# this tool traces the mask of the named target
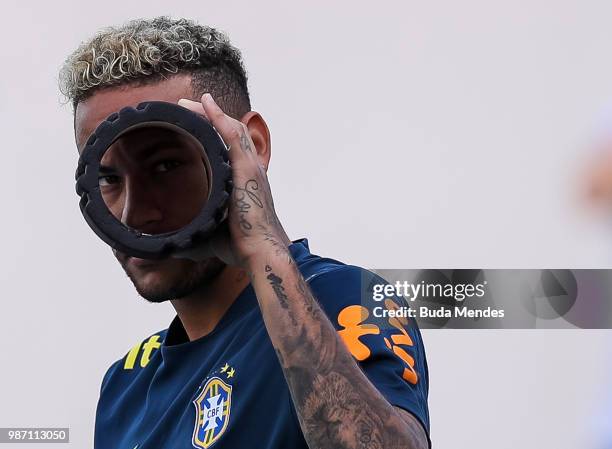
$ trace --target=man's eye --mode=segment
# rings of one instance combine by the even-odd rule
[[[177,167],[182,164],[178,161],[172,160],[165,160],[155,164],[153,168],[154,172],[159,173],[167,172]]]
[[[105,175],[99,177],[99,186],[107,186],[116,184],[120,182],[120,177],[116,175]]]

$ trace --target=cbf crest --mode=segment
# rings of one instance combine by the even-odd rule
[[[220,378],[215,376],[208,380],[200,393],[193,402],[196,408],[196,415],[195,426],[192,441],[194,447],[207,449],[212,446],[224,433],[229,423],[231,407],[232,386],[227,384]]]

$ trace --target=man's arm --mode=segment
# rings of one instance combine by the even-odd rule
[[[210,95],[204,94],[201,105],[190,101],[181,100],[180,104],[206,116],[230,147],[229,156],[232,169],[233,190],[228,217],[233,263],[241,266],[250,274],[268,334],[276,351],[290,390],[304,436],[311,449],[334,448],[424,449],[428,447],[427,437],[420,423],[407,412],[400,411],[389,403],[367,378],[344,345],[333,326],[313,296],[290,254],[288,247],[290,243],[276,215],[266,172],[267,160],[262,160],[249,132],[256,132],[259,144],[264,138],[254,112],[249,112],[243,120],[254,120],[253,131],[249,131],[249,126],[226,115],[216,104]]]
[[[262,251],[252,258],[249,265],[253,283],[260,305],[267,330],[277,353],[291,392],[302,430],[310,448],[428,448],[427,438],[421,424],[409,413],[390,404],[367,378],[340,339],[335,329],[313,296],[297,267],[288,254],[278,250],[279,245],[272,245],[268,251]]]

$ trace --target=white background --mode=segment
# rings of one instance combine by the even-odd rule
[[[0,109],[4,171],[0,181],[2,251],[0,333],[0,426],[70,426],[73,448],[91,447],[95,406],[101,378],[108,366],[144,337],[167,326],[174,314],[170,305],[150,305],[138,297],[108,248],[94,236],[81,217],[73,187],[76,161],[70,106],[61,106],[56,74],[66,55],[98,28],[134,18],[165,14],[188,17],[225,30],[243,53],[249,74],[253,108],[261,113],[271,128],[273,153],[270,176],[278,213],[292,238],[309,237],[312,252],[371,268],[566,268],[609,267],[612,260],[612,227],[585,214],[579,206],[579,175],[589,151],[586,147],[596,117],[612,96],[612,3],[605,1],[520,0],[508,1],[300,2],[110,1],[5,2],[2,7]],[[430,371],[430,411],[435,448],[595,448],[594,418],[603,406],[610,337],[605,331],[424,331]]]

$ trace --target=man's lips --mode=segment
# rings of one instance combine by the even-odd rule
[[[164,261],[162,260],[145,259],[126,255],[126,254],[116,250],[113,251],[116,257],[125,270],[129,267],[132,267],[138,269],[149,269],[161,266]]]

